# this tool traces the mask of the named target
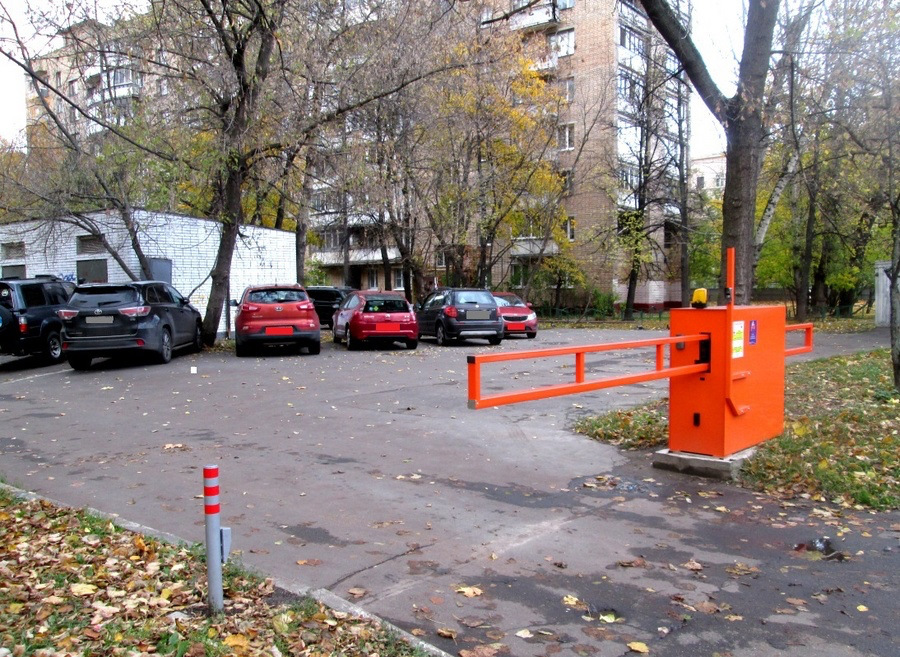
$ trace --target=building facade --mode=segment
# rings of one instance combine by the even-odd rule
[[[0,224],[0,276],[22,278],[46,275],[78,283],[108,282],[121,283],[132,279],[104,245],[96,232],[90,232],[65,218],[57,218]],[[209,273],[215,260],[221,227],[218,222],[183,215],[135,210],[131,218],[137,226],[143,251],[151,261],[153,279],[169,282],[202,311],[208,302],[210,287]],[[254,226],[245,226],[236,249],[231,269],[230,298],[238,298],[246,286],[296,280],[293,233]],[[118,212],[91,212],[87,217],[132,273],[140,274],[141,268],[131,244],[131,239]],[[233,309],[226,307],[220,325],[227,331],[232,325]]]

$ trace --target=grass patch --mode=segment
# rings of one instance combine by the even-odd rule
[[[576,423],[575,430],[596,440],[631,450],[646,449],[664,446],[668,439],[668,400],[664,398],[641,406],[625,410],[615,410],[603,415],[583,418]]]
[[[761,445],[742,471],[743,486],[787,497],[801,496],[816,500],[880,510],[900,508],[900,394],[893,388],[889,350],[884,349],[847,357],[838,357],[791,365],[787,367],[785,401],[785,433]],[[667,442],[667,400],[660,400],[641,407],[583,419],[576,424],[575,430],[595,439],[631,449],[641,449],[664,446]]]
[[[47,502],[20,500],[3,488],[0,497],[0,645],[14,655],[105,655],[129,657],[146,653],[193,657],[225,655],[272,655],[272,645],[286,655],[379,655],[383,657],[424,657],[425,653],[373,622],[332,610],[311,599],[298,599],[289,604],[268,604],[275,590],[271,580],[258,577],[230,563],[225,566],[225,613],[211,617],[207,612],[205,561],[198,546],[173,545],[121,529],[107,520],[76,510],[57,507]]]

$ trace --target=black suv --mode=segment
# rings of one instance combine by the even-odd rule
[[[0,353],[21,356],[36,354],[42,356],[50,362],[60,362],[64,357],[61,345],[62,322],[55,312],[66,305],[74,285],[51,277],[40,277],[31,279],[0,279]]]
[[[420,335],[434,335],[438,345],[446,345],[453,339],[480,338],[487,339],[492,346],[500,344],[504,335],[504,323],[496,302],[490,290],[474,288],[444,288],[433,291],[422,303],[415,305]]]
[[[333,324],[333,317],[334,313],[352,289],[329,286],[306,286],[305,289],[309,297],[313,302],[321,325],[331,327]]]

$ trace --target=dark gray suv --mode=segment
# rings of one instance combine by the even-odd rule
[[[441,288],[428,295],[422,303],[416,305],[416,313],[420,336],[435,336],[438,345],[443,346],[456,339],[478,338],[487,339],[491,345],[500,345],[504,335],[504,323],[493,295],[489,290],[474,288]]]
[[[66,305],[74,285],[51,277],[27,279],[0,279],[0,353],[18,356],[40,355],[50,362],[60,362],[64,356],[61,345],[62,322],[55,312]]]

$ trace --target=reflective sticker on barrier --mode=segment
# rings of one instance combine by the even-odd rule
[[[744,342],[745,330],[744,321],[733,321],[732,336],[732,358],[740,358],[744,356]]]

